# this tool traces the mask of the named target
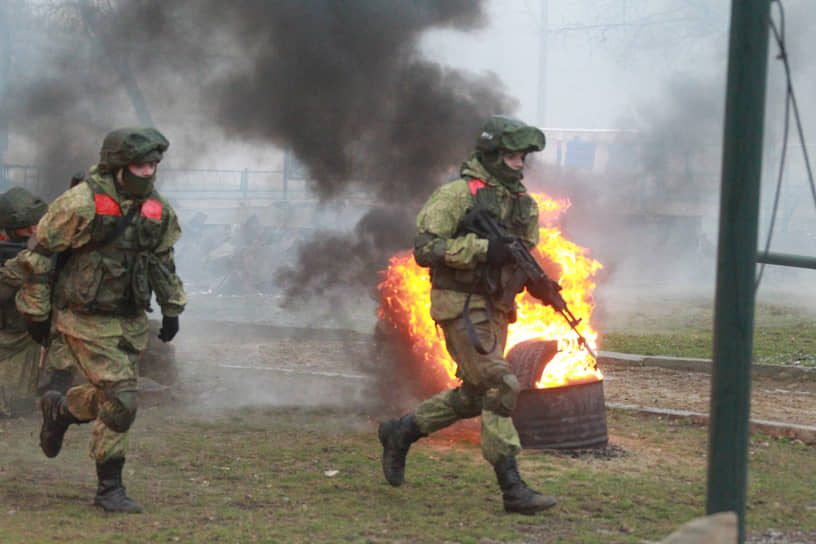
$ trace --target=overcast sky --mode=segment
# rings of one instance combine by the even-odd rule
[[[448,31],[431,33],[424,42],[426,53],[449,64],[496,72],[512,94],[520,100],[519,115],[548,127],[569,128],[618,128],[623,119],[637,116],[644,102],[657,100],[669,80],[683,74],[693,77],[720,77],[725,72],[729,2],[722,0],[689,1],[683,2],[656,0],[493,0],[488,5],[490,25],[481,32],[465,33]],[[538,91],[543,69],[544,91]],[[540,114],[542,98],[544,114]]]
[[[651,121],[655,109],[667,111],[677,107],[671,95],[678,81],[710,86],[710,100],[723,102],[730,0],[484,0],[482,24],[456,22],[439,25],[442,29],[419,30],[421,51],[429,59],[465,73],[495,73],[504,87],[500,90],[518,101],[517,116],[548,128],[640,128]],[[159,109],[170,102],[172,108],[154,121],[178,140],[177,133],[200,131],[207,124],[193,124],[188,106],[199,94],[196,87],[206,81],[206,71],[213,71],[221,59],[237,65],[258,51],[256,41],[248,52],[237,50],[231,58],[228,48],[217,47],[221,53],[197,69],[197,81],[187,84],[184,99],[152,96],[150,90],[168,79],[167,73],[146,72],[138,76],[152,108]],[[813,92],[813,79],[808,60],[812,48],[810,27],[816,18],[816,3],[809,0],[786,0],[787,35],[795,83],[802,99]],[[189,51],[199,46],[184,41],[179,48],[161,50],[162,41],[175,45],[180,41],[156,20],[154,34],[147,33],[142,59],[157,58],[158,62],[173,63],[180,52],[182,59],[199,60]],[[769,124],[779,117],[784,89],[780,63],[774,59],[776,48],[772,45],[769,60],[769,108]],[[207,16],[202,8],[193,15],[209,26],[199,30],[210,37],[201,43],[220,43],[219,24],[226,28],[234,23],[234,19]],[[264,152],[252,152],[245,141],[231,139],[238,155],[255,167],[272,158]],[[41,77],[57,77],[66,80],[66,76],[48,72],[31,65]],[[814,116],[804,104],[802,113],[809,127]],[[133,109],[123,96],[125,102],[117,109],[122,115]],[[27,45],[17,42],[14,49],[17,56]],[[149,29],[151,19],[137,22]],[[51,51],[65,50],[56,42]],[[149,52],[151,47],[159,51],[158,57]],[[268,33],[280,32],[271,24]],[[375,89],[381,82],[368,82]],[[8,157],[13,162],[27,158]],[[78,75],[75,69],[67,78]]]
[[[730,10],[731,1],[727,0],[493,0],[488,3],[489,25],[479,32],[434,31],[425,38],[424,49],[428,55],[448,64],[497,73],[512,95],[520,100],[519,116],[547,127],[568,128],[619,128],[643,115],[643,108],[666,98],[668,86],[678,78],[707,80],[716,83],[724,94]],[[803,100],[813,87],[809,56],[812,34],[809,29],[816,20],[816,4],[807,0],[785,0],[787,39],[795,81]],[[778,50],[772,44],[769,57],[769,102],[782,100],[781,63],[773,58]],[[542,69],[545,75],[543,93],[539,85]],[[543,98],[543,115],[539,101]]]

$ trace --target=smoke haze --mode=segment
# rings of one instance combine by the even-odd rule
[[[422,32],[437,26],[468,30],[484,24],[480,2],[359,2],[341,5],[331,1],[263,3],[238,1],[225,11],[221,2],[141,2],[112,7],[88,3],[66,4],[43,13],[27,13],[31,27],[44,20],[58,31],[44,47],[24,47],[21,39],[15,48],[15,69],[25,73],[10,80],[5,110],[14,133],[23,133],[37,148],[37,160],[67,161],[77,159],[78,152],[53,153],[75,139],[89,140],[80,153],[93,159],[102,134],[117,123],[151,122],[154,117],[170,132],[181,132],[171,122],[185,117],[211,123],[193,147],[196,151],[217,153],[217,146],[208,145],[208,138],[219,136],[292,149],[308,170],[319,196],[335,196],[352,181],[365,184],[376,196],[394,201],[426,191],[467,148],[484,115],[512,108],[513,102],[494,75],[475,75],[440,66],[419,56],[415,46]],[[191,158],[191,150],[179,149],[175,157]],[[71,130],[82,125],[82,139]]]
[[[406,218],[465,156],[486,115],[513,110],[516,104],[493,74],[474,74],[444,66],[423,57],[416,48],[423,33],[434,27],[470,31],[485,25],[481,2],[383,2],[372,0],[341,4],[327,0],[309,2],[235,2],[226,11],[221,2],[147,2],[114,4],[83,2],[27,12],[29,26],[45,20],[56,42],[40,48],[15,47],[16,58],[40,69],[9,81],[7,108],[11,128],[32,146],[41,177],[41,191],[51,198],[63,190],[71,173],[94,162],[102,135],[115,126],[153,123],[167,132],[171,142],[166,164],[190,166],[202,155],[219,155],[224,141],[239,141],[291,150],[307,171],[314,192],[323,199],[341,196],[352,186],[363,190],[378,205],[399,209],[405,217],[383,221],[383,210],[374,210],[349,236],[320,237],[302,249],[298,268],[282,271],[282,280],[299,279],[285,287],[292,295],[326,291],[326,276],[341,284],[345,278],[368,282],[394,251],[411,246],[411,222]],[[349,274],[349,261],[327,256],[355,255],[359,268]]]
[[[435,186],[445,180],[467,154],[478,126],[488,114],[517,112],[529,121],[542,116],[540,99],[547,98],[545,126],[634,129],[641,134],[634,173],[626,180],[607,172],[598,177],[579,171],[549,172],[538,186],[553,193],[562,188],[572,198],[574,214],[582,207],[611,208],[622,194],[652,212],[663,213],[668,202],[685,201],[708,208],[716,199],[728,23],[728,3],[688,2],[668,12],[669,2],[629,2],[624,10],[616,2],[551,2],[548,14],[530,3],[366,1],[341,4],[330,1],[222,4],[214,1],[126,2],[85,1],[76,3],[10,3],[4,11],[10,27],[11,62],[2,111],[18,144],[40,167],[41,192],[52,198],[64,189],[68,175],[95,162],[101,137],[114,126],[153,122],[172,140],[166,167],[224,164],[237,144],[292,150],[307,171],[315,193],[326,202],[356,188],[364,190],[378,209],[365,223],[379,232],[390,228],[393,236],[376,236],[374,245],[355,241],[360,232],[322,234],[314,247],[303,247],[301,263],[280,272],[280,277],[300,280],[286,286],[291,295],[325,291],[325,282],[312,277],[314,256],[332,235],[334,255],[364,251],[357,274],[336,270],[338,277],[370,278],[363,268],[384,262],[395,247],[410,248],[410,218]],[[789,49],[796,82],[805,94],[813,85],[812,69],[805,60],[809,49],[806,2],[786,2]],[[779,68],[770,59],[768,136],[780,140],[773,122],[780,114]],[[541,68],[551,76],[535,96]],[[532,62],[546,44],[545,66]],[[548,28],[544,43],[537,24]],[[396,221],[376,221],[397,212]],[[615,246],[590,239],[593,246]],[[22,162],[7,154],[7,162]]]
[[[116,126],[154,123],[172,142],[161,168],[246,168],[244,162],[265,165],[271,149],[291,151],[305,169],[313,191],[328,215],[334,207],[357,207],[334,224],[314,221],[296,234],[284,233],[298,244],[282,245],[288,258],[263,261],[263,268],[289,304],[317,295],[330,308],[349,296],[370,296],[391,254],[411,248],[414,216],[431,191],[451,175],[471,149],[478,127],[490,113],[513,113],[548,130],[547,156],[530,159],[525,180],[532,189],[570,198],[572,207],[563,220],[567,235],[605,265],[598,284],[660,290],[691,285],[713,290],[720,147],[727,52],[729,2],[648,0],[621,2],[588,0],[512,1],[337,1],[224,2],[201,0],[127,2],[84,0],[77,2],[6,2],[0,11],[8,31],[0,42],[0,121],[8,122],[10,141],[3,158],[8,163],[34,162],[40,170],[40,193],[51,199],[66,188],[70,174],[95,162],[103,135]],[[556,129],[622,129],[619,144],[628,151],[627,169],[599,171],[553,164]],[[807,135],[815,117],[806,101],[816,81],[809,55],[814,45],[808,25],[815,13],[811,2],[786,0],[788,50]],[[810,193],[800,172],[790,178],[774,248],[807,255],[813,239]],[[768,226],[776,162],[780,154],[784,75],[770,45],[762,234]],[[366,194],[365,202],[348,199],[349,193]],[[277,209],[257,212],[267,222]]]

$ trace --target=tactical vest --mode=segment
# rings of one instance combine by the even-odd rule
[[[488,296],[497,300],[502,298],[504,289],[510,282],[511,274],[506,265],[500,269],[490,267],[485,263],[479,264],[473,269],[455,269],[441,263],[431,268],[431,283],[433,288],[446,289]],[[486,209],[498,222],[501,227],[509,234],[517,236],[526,236],[532,206],[536,206],[535,202],[526,192],[509,196],[509,206],[502,210],[501,196],[497,187],[491,186],[476,178],[467,180],[468,188],[473,199],[473,206],[480,206]],[[466,235],[461,224],[454,236]]]
[[[98,181],[91,177],[85,181],[93,192],[96,214],[90,226],[91,241],[81,248],[73,249],[58,277],[55,293],[55,304],[60,308],[69,308],[77,312],[125,317],[136,317],[149,307],[151,292],[148,276],[148,270],[155,258],[155,251],[161,242],[168,219],[168,214],[154,190],[144,202],[132,201],[132,206],[138,206],[123,231],[122,226],[130,212],[128,207],[125,216],[118,202],[106,193]]]

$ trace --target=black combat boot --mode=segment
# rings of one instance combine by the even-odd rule
[[[378,430],[379,440],[383,446],[382,467],[386,480],[393,486],[400,486],[404,480],[406,457],[411,444],[426,435],[419,430],[414,414],[410,413],[398,419],[391,419],[381,423]]]
[[[519,474],[515,457],[508,457],[494,464],[494,468],[503,496],[504,511],[511,513],[519,513],[527,516],[554,506],[556,502],[554,498],[542,494],[529,488],[521,478]]]
[[[126,494],[126,490],[122,483],[122,471],[125,460],[123,457],[116,459],[111,459],[103,463],[97,463],[98,487],[96,495],[94,499],[94,505],[100,507],[109,512],[138,513],[142,513],[142,507],[131,499]]]
[[[41,448],[45,455],[50,458],[57,456],[60,451],[62,444],[64,435],[69,425],[75,423],[80,423],[70,412],[67,407],[64,395],[56,391],[48,391],[40,398],[40,406],[42,411],[43,419],[40,435],[40,442]]]

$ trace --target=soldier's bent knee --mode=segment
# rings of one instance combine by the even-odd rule
[[[502,416],[510,416],[515,408],[520,390],[520,385],[516,376],[510,372],[502,376],[497,382],[486,391],[484,401],[484,409],[494,412]]]
[[[126,432],[130,427],[134,421],[137,410],[137,391],[129,390],[124,390],[105,395],[104,401],[100,404],[98,418],[108,427],[114,431],[120,433]]]
[[[479,415],[481,408],[478,395],[468,385],[464,384],[463,385],[451,391],[449,398],[451,407],[456,415],[462,418],[470,418]]]

